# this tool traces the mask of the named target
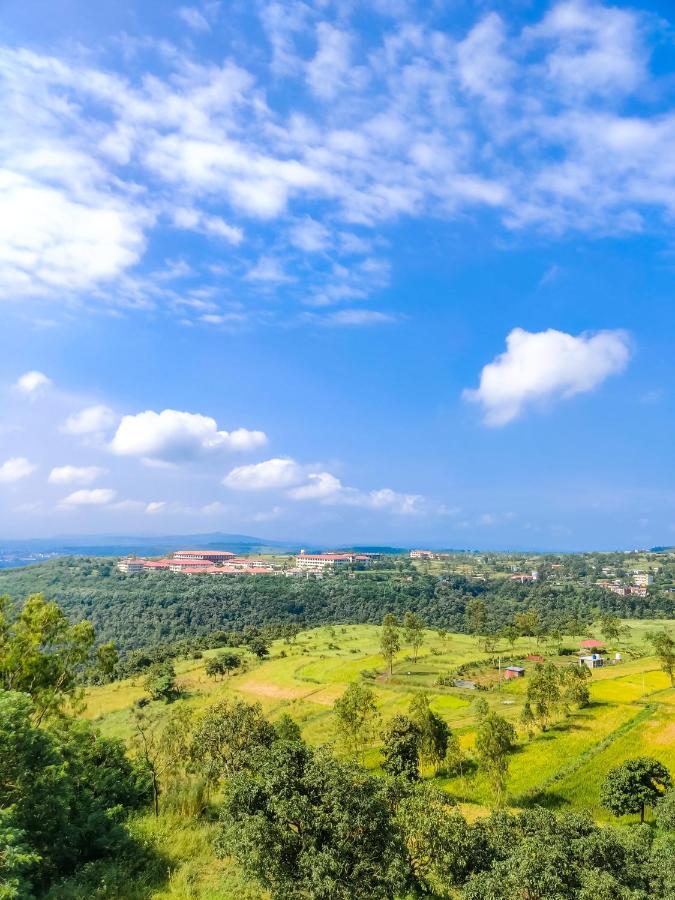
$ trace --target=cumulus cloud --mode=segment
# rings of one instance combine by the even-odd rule
[[[57,485],[80,484],[86,485],[90,484],[98,478],[105,474],[107,470],[103,468],[95,466],[88,466],[82,467],[70,465],[65,465],[52,468],[48,478],[48,483]]]
[[[463,395],[466,400],[480,404],[483,408],[485,425],[502,426],[518,418],[528,407],[540,405],[593,390],[610,376],[622,372],[627,366],[631,353],[628,337],[625,332],[618,330],[583,334],[576,336],[551,329],[535,334],[516,327],[507,337],[505,352],[483,368],[478,388],[465,390]]]
[[[84,489],[78,490],[70,494],[62,501],[62,505],[71,507],[84,506],[101,506],[106,505],[112,502],[116,495],[116,491],[108,488],[97,488],[93,489]]]
[[[248,451],[264,445],[268,441],[264,432],[239,428],[230,432],[219,430],[216,421],[212,417],[169,409],[158,412],[148,410],[135,415],[127,415],[123,417],[111,442],[111,450],[117,455],[138,457],[162,463],[174,463],[192,460],[212,452],[223,451]]]
[[[24,457],[14,457],[5,461],[0,467],[0,483],[12,483],[20,480],[28,476],[34,472],[37,467]]]
[[[298,483],[305,478],[305,468],[292,459],[288,458],[272,458],[263,462],[235,467],[222,479],[226,487],[236,490],[270,490],[289,487]]]
[[[344,486],[337,477],[327,471],[318,471],[316,466],[304,465],[290,458],[273,458],[260,463],[237,467],[231,470],[223,481],[226,487],[241,491],[283,490],[288,498],[294,501],[316,501],[324,505],[350,506],[381,510],[387,509],[400,514],[409,514],[422,511],[423,498],[418,495],[402,494],[387,488],[365,492],[355,488]]]
[[[27,395],[32,395],[51,385],[51,381],[48,376],[41,372],[36,370],[32,370],[23,374],[17,381],[15,386],[18,391]]]
[[[104,405],[93,405],[69,416],[64,423],[61,430],[65,433],[77,436],[85,436],[102,434],[114,426],[118,419],[113,410]]]

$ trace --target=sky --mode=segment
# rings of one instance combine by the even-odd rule
[[[183,5],[165,0],[62,0],[57,9],[46,0],[0,0],[0,537],[235,532],[329,546],[356,543],[487,549],[623,549],[675,543],[674,426],[675,10],[670,2],[395,0],[218,0]]]

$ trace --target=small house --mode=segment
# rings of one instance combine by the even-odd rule
[[[525,673],[525,668],[518,666],[508,666],[504,671],[504,676],[506,680],[511,680],[519,678],[524,677]]]
[[[539,663],[543,663],[545,660],[544,656],[537,654],[527,654],[527,660],[532,662]]]
[[[604,665],[604,660],[602,656],[596,653],[579,657],[579,665],[586,665],[589,669],[593,669],[601,667]]]
[[[456,679],[453,683],[455,687],[460,688],[472,690],[476,690],[477,686],[475,682],[469,680],[461,679]]]

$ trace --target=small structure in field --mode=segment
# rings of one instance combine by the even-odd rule
[[[477,686],[475,682],[469,680],[461,679],[456,679],[454,682],[454,686],[458,688],[468,689],[472,690],[476,690]]]
[[[589,669],[593,669],[601,667],[604,665],[604,659],[600,654],[594,653],[593,654],[581,656],[579,659],[579,665],[586,665]]]
[[[580,642],[580,647],[584,649],[597,651],[604,647],[604,642],[594,639],[587,639]]]
[[[528,661],[538,663],[543,663],[545,660],[544,656],[537,654],[528,654],[526,658]]]
[[[508,666],[504,671],[504,678],[507,680],[511,680],[519,678],[524,677],[525,673],[525,668],[518,666]]]

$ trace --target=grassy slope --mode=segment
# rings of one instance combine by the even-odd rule
[[[332,704],[349,683],[369,671],[383,721],[406,710],[414,691],[427,690],[433,709],[444,716],[468,749],[474,741],[475,716],[471,705],[477,693],[435,686],[436,678],[462,663],[486,658],[474,639],[461,634],[442,639],[434,632],[427,632],[425,645],[415,666],[402,650],[391,680],[380,674],[385,666],[378,652],[379,628],[375,626],[322,627],[301,634],[294,645],[275,642],[270,659],[260,663],[247,657],[248,671],[220,682],[206,677],[203,660],[177,662],[176,670],[187,695],[183,702],[200,711],[222,696],[236,695],[260,703],[270,719],[288,711],[301,725],[304,738],[313,745],[335,740]],[[641,656],[645,632],[658,624],[630,622],[631,636],[623,649],[626,662],[594,672],[591,684],[592,704],[528,742],[524,738],[511,759],[510,802],[520,805],[534,800],[556,808],[590,808],[599,820],[608,818],[598,803],[599,786],[608,769],[631,756],[651,753],[675,771],[675,693],[653,657]],[[210,848],[213,824],[156,823],[146,817],[135,826],[152,834],[158,846],[172,859],[175,869],[169,883],[138,898],[195,898],[260,896],[253,887],[251,894],[228,864],[214,863]],[[130,711],[135,700],[144,695],[141,678],[89,690],[86,714],[107,733],[125,738],[130,734]],[[469,817],[483,813],[491,797],[481,777],[469,776],[438,779],[438,784],[457,796]],[[506,717],[516,721],[525,698],[526,678],[479,695]],[[537,650],[530,640],[523,639],[516,645],[515,656]],[[375,770],[380,763],[376,746],[366,754],[366,764]]]

